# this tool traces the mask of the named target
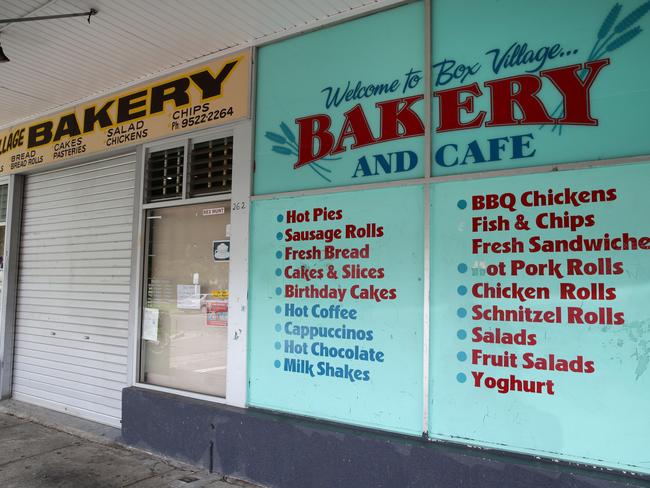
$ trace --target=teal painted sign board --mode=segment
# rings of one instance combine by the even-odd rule
[[[423,135],[401,138],[401,120],[423,129],[420,121],[423,113],[424,9],[422,1],[404,6],[359,19],[260,48],[258,56],[254,193],[261,194],[357,184],[364,184],[420,177],[424,175],[422,158],[424,146]],[[297,154],[316,155],[320,149],[330,149],[327,155],[296,167],[301,158]]]
[[[258,51],[254,193],[260,195],[420,178],[424,177],[423,71],[432,68],[432,175],[441,176],[650,154],[646,115],[650,107],[650,0],[607,1],[433,0],[431,67],[424,64],[424,3],[414,2],[267,46]],[[645,248],[618,250],[619,243],[648,242],[646,188],[650,171],[648,164],[441,183],[431,185],[431,313],[429,434],[440,438],[650,473],[646,451],[650,431],[650,319],[648,305],[650,269]],[[256,406],[415,435],[422,433],[423,210],[423,187],[404,187],[255,200],[252,207],[249,338],[249,404]],[[567,243],[568,249],[531,249],[531,237]],[[363,237],[345,236],[347,225],[369,230]],[[386,297],[376,300],[358,295],[361,289],[374,298],[377,289],[385,289]],[[327,254],[329,247],[349,250],[347,255]],[[614,249],[586,250],[585,245],[611,245]],[[371,235],[381,226],[382,236]]]
[[[642,155],[650,153],[650,141],[646,114],[650,108],[650,64],[646,62],[650,48],[650,2],[638,0],[613,1],[573,0],[569,2],[558,0],[541,2],[514,0],[434,0],[432,16],[433,111],[434,119],[432,174],[440,176],[462,173]]]
[[[536,2],[516,0],[435,0],[432,4],[432,60],[427,69],[432,69],[432,175],[439,176],[650,154],[645,115],[650,109],[650,64],[645,62],[650,46],[650,2],[638,0],[612,1],[581,0]],[[260,48],[258,58],[254,192],[260,194],[391,181],[423,177],[424,2],[416,2]]]
[[[423,371],[423,188],[417,186],[315,196],[254,201],[252,209],[251,241],[249,340],[249,404],[256,406],[415,435],[422,433]]]
[[[612,167],[461,182],[439,183],[431,187],[431,231],[430,436],[649,473],[648,442],[650,438],[650,233],[647,209],[647,188],[650,177],[650,164],[634,164]]]

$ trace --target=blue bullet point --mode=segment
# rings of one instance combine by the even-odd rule
[[[277,251],[275,255],[277,259],[281,259],[282,257],[282,253],[281,251]]]
[[[275,368],[280,368],[281,364],[282,363],[278,360],[275,360],[274,363]]]
[[[458,317],[463,318],[467,315],[467,310],[464,308],[459,308],[457,311],[457,313]]]
[[[277,220],[278,222],[282,222],[284,219],[283,215],[282,214],[278,214],[277,216]]]
[[[466,272],[468,268],[466,264],[464,263],[460,263],[457,268],[460,273],[464,273]]]
[[[282,270],[279,268],[278,267],[275,271],[276,276],[278,276],[278,277],[282,275]]]
[[[463,351],[461,351],[457,353],[457,359],[460,361],[465,361],[467,358],[467,354]]]
[[[275,313],[280,314],[282,310],[282,307],[279,305],[278,304],[275,308]]]
[[[281,344],[279,341],[274,343],[276,344],[274,345],[276,350],[279,350],[281,348]]]
[[[282,294],[282,288],[278,287],[275,290],[275,294],[279,296]]]
[[[465,295],[467,292],[468,291],[466,287],[461,285],[457,289],[458,294],[461,295]]]
[[[463,373],[459,373],[456,377],[457,381],[460,383],[464,383],[467,379],[466,375]]]
[[[278,232],[276,235],[276,239],[278,240],[282,240],[283,236],[281,232]]]
[[[462,199],[458,201],[457,205],[459,209],[464,209],[467,207],[467,203],[466,200]]]
[[[278,322],[275,326],[275,330],[278,332],[280,332],[282,329],[281,323],[280,325]]]
[[[466,338],[467,336],[467,332],[463,329],[459,329],[457,333],[457,337],[462,340]]]

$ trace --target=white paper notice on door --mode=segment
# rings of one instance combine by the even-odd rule
[[[154,308],[144,308],[142,328],[142,339],[152,341],[158,341],[158,330],[159,314],[159,310]]]
[[[196,284],[197,285],[177,285],[177,309],[194,309],[196,310],[201,308],[201,304],[200,285]]]

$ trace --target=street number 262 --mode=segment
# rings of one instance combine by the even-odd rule
[[[243,201],[239,201],[241,202],[233,202],[232,205],[232,210],[234,211],[246,209],[248,207],[247,202]]]

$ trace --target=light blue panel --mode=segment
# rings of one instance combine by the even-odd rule
[[[424,143],[422,136],[379,143],[352,149],[353,138],[346,138],[344,151],[296,169],[298,126],[295,119],[324,113],[331,118],[331,132],[337,137],[343,126],[345,112],[360,104],[375,138],[380,134],[380,112],[375,103],[423,94],[424,24],[423,1],[411,4],[310,33],[261,48],[258,53],[254,193],[260,194],[345,185],[363,184],[420,177],[424,175],[422,158]],[[383,156],[390,164],[391,169],[376,168],[375,155]],[[412,108],[422,117],[424,103],[421,99]],[[382,92],[384,84],[390,89]]]
[[[650,436],[650,258],[650,229],[647,210],[647,186],[650,179],[649,163],[602,168],[438,184],[432,187],[431,330],[430,436],[649,473],[648,440]],[[526,353],[536,360],[541,358],[573,361],[568,371],[524,368]],[[501,310],[544,311],[550,314],[542,323],[534,315],[497,320],[482,312],[496,306]],[[502,203],[514,201],[513,211],[502,208],[483,210],[472,204],[475,196],[497,194]],[[553,252],[559,249],[536,250],[530,239],[570,241],[568,252]],[[512,252],[497,253],[491,246],[486,254],[478,241],[499,243],[510,242],[514,238],[522,242],[523,250],[516,243]],[[532,193],[560,195],[548,205],[524,206],[521,198],[530,200]],[[518,383],[510,384],[510,378],[540,382],[539,393],[517,391]],[[485,331],[495,332],[500,329],[502,338],[519,334],[514,343],[487,343]],[[588,250],[584,242],[620,247],[623,238],[640,248]],[[492,294],[498,283],[507,290],[515,283],[521,289],[511,297]],[[504,357],[507,351],[516,362],[493,363],[488,354]],[[500,230],[489,231],[479,223],[484,216]],[[488,377],[506,379],[500,391]],[[531,268],[512,271],[518,261]],[[543,228],[553,219],[555,228]],[[460,383],[458,375],[465,374],[466,381]],[[520,227],[524,221],[530,230]]]
[[[583,63],[591,59],[609,58],[610,62],[597,76],[590,90],[590,112],[598,122],[597,126],[516,125],[437,132],[433,134],[433,174],[441,176],[453,174],[650,154],[650,141],[646,114],[650,109],[650,64],[647,60],[650,49],[650,2],[638,0],[571,0],[530,1],[514,0],[435,0],[433,4],[433,72],[434,92],[476,83],[484,94],[474,98],[474,111],[470,114],[463,113],[462,122],[470,122],[481,109],[487,112],[485,122],[490,121],[490,90],[483,82],[525,74],[539,76],[539,71]],[[545,79],[539,97],[551,117],[560,117],[562,96],[549,79]],[[433,99],[434,128],[438,129],[440,104],[438,98]],[[491,142],[495,138],[508,138]]]
[[[417,435],[422,433],[423,247],[423,187],[414,186],[305,197],[255,201],[252,208],[249,316],[249,405],[370,427]],[[312,285],[318,290],[331,290],[338,298],[291,297],[286,289],[297,285],[301,290]],[[336,257],[326,255],[327,245],[340,250],[362,249],[360,256]],[[297,231],[314,232],[315,240],[294,242],[286,240]],[[331,219],[314,221],[315,209],[329,209]],[[308,218],[298,223],[287,220],[293,210],[302,215],[309,211]],[[354,268],[367,277],[345,276],[345,266]],[[338,349],[330,358],[323,355],[321,345]],[[331,241],[319,240],[319,231],[342,234],[323,237]],[[363,290],[376,290],[366,298]],[[303,328],[307,335],[301,338]]]

